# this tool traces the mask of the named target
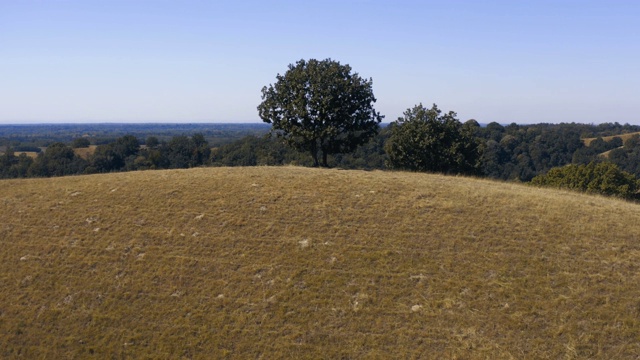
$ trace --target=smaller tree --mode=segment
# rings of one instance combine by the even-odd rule
[[[420,104],[404,112],[404,116],[391,124],[391,135],[385,146],[388,157],[387,166],[394,169],[401,169],[415,171],[427,171],[445,173],[475,174],[479,172],[481,152],[480,142],[471,134],[475,131],[472,123],[464,125],[457,119],[455,111],[443,114],[435,103],[430,110]]]

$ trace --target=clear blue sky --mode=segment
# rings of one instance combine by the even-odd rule
[[[485,123],[495,121],[502,123],[576,122],[590,123],[613,122],[640,124],[640,1],[535,0],[525,1],[376,1],[372,0],[254,1],[30,0],[0,0],[0,123],[67,122],[260,122],[256,109],[261,100],[261,88],[275,81],[275,75],[287,71],[287,65],[303,58],[331,59],[350,64],[361,76],[373,79],[377,110],[386,116],[385,122],[396,120],[404,110],[420,102],[457,112],[461,121],[473,118]]]

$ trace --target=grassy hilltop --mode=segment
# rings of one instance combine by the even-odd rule
[[[410,173],[325,170],[290,167],[204,168],[185,170],[136,172],[59,178],[0,181],[0,255],[0,358],[237,358],[242,359],[317,358],[505,358],[634,358],[640,351],[640,205],[607,198],[475,179]]]

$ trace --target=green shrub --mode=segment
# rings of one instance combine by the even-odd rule
[[[640,181],[633,175],[627,172],[621,170],[614,164],[605,162],[599,163],[592,162],[587,165],[571,165],[553,168],[546,174],[537,176],[532,179],[531,184],[542,186],[549,186],[577,190],[592,193],[596,193],[628,199],[639,199],[638,192],[640,188]]]

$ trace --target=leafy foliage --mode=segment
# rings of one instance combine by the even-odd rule
[[[640,184],[639,180],[629,173],[621,170],[614,164],[605,162],[601,163],[592,162],[587,165],[570,165],[551,169],[547,174],[537,176],[530,182],[535,185],[548,186],[571,189],[588,192],[620,197],[628,199],[637,199],[640,188]]]
[[[263,121],[272,125],[272,130],[289,145],[300,151],[310,152],[315,167],[319,165],[318,154],[322,154],[322,166],[328,166],[327,157],[331,154],[352,152],[359,146],[365,143],[378,132],[379,124],[383,117],[372,107],[376,100],[372,90],[372,81],[361,78],[358,73],[352,73],[351,67],[329,59],[320,61],[313,59],[308,61],[300,60],[295,65],[289,64],[289,70],[283,75],[277,74],[277,82],[262,89],[262,102],[258,107],[259,116]]]
[[[138,139],[132,135],[126,135],[119,138],[114,142],[106,145],[99,145],[96,149],[91,159],[91,169],[87,172],[101,172],[120,171],[126,169],[133,170],[136,168],[131,165],[139,151],[140,147]]]
[[[529,181],[537,175],[545,172],[554,167],[570,164],[575,153],[585,147],[580,138],[580,133],[592,125],[574,124],[559,124],[555,125],[547,124],[525,125],[511,124],[507,126],[503,126],[494,122],[476,130],[476,136],[480,137],[484,143],[484,151],[482,155],[482,173],[488,177],[506,180]],[[593,159],[594,155],[588,158]]]
[[[169,164],[168,168],[187,168],[199,166],[204,164],[208,161],[210,154],[210,150],[207,142],[201,134],[196,134],[190,138],[186,136],[175,136],[164,148]]]
[[[0,125],[0,151],[4,151],[3,146],[9,146],[18,152],[18,146],[45,147],[57,142],[71,143],[75,139],[83,137],[89,139],[92,144],[99,145],[109,144],[117,138],[127,135],[133,135],[140,139],[152,136],[162,141],[169,141],[173,136],[186,135],[190,136],[201,133],[212,146],[217,146],[235,141],[247,135],[260,135],[269,131],[269,126],[263,123],[227,124],[186,123],[166,124],[151,123],[129,124],[104,123],[106,124],[40,124],[18,125]],[[25,149],[21,151],[38,151]]]
[[[72,148],[85,148],[90,146],[90,141],[89,139],[84,137],[82,137],[74,139],[71,145]]]
[[[390,137],[385,148],[388,156],[388,167],[395,169],[402,169],[416,171],[427,171],[445,173],[454,173],[473,174],[478,172],[481,153],[479,143],[473,136],[474,123],[464,126],[456,117],[456,112],[450,112],[445,114],[434,104],[430,110],[420,104],[404,112],[404,117],[400,117],[397,121],[391,124]]]
[[[106,144],[96,146],[94,151],[85,159],[77,155],[73,148],[63,143],[55,143],[47,147],[45,151],[38,154],[35,160],[24,154],[16,156],[12,148],[8,148],[0,157],[0,178],[39,177],[61,176],[79,174],[87,174],[152,169],[175,168],[185,168],[208,165],[211,151],[207,141],[202,134],[196,134],[190,137],[186,136],[176,136],[168,142],[160,142],[152,137],[146,140],[154,147],[141,147],[138,139],[132,135],[126,135]]]
[[[590,142],[588,146],[582,147],[573,153],[573,164],[587,164],[597,159],[600,155],[606,152],[623,146],[623,143],[620,137],[615,137],[609,141],[605,141],[602,137],[597,137],[596,139]]]
[[[153,136],[146,137],[145,144],[147,147],[152,149],[157,147],[160,143],[159,139],[157,137]]]
[[[115,125],[112,133],[102,124],[93,125],[35,126],[17,127],[15,138],[0,138],[0,178],[33,177],[103,172],[192,167],[211,164],[216,166],[293,165],[312,166],[313,161],[285,143],[282,137],[262,137],[269,130],[265,124],[235,125],[228,124],[212,125],[210,130],[188,136],[184,134],[169,137],[154,134],[172,134],[183,128],[193,130],[189,125]],[[640,127],[613,123],[594,125],[570,123],[522,125],[512,124],[504,126],[494,122],[482,127],[473,119],[461,124],[481,145],[480,174],[490,178],[525,182],[556,167],[572,164],[608,161],[613,163],[623,170],[640,177],[640,137],[636,135]],[[365,144],[348,153],[328,154],[327,165],[348,169],[385,169],[389,160],[385,149],[395,124],[383,127]],[[97,131],[101,134],[109,135],[125,129],[133,129],[142,133],[146,128],[149,132],[143,146],[135,135],[99,138],[89,135],[93,146],[82,151],[72,150],[83,158],[72,158],[72,167],[64,157],[54,160],[51,152],[48,160],[36,158],[39,152],[44,156],[47,146],[53,147],[52,152],[58,151],[59,142],[50,140],[75,135],[67,142],[73,146],[73,140],[87,132]],[[211,154],[210,150],[212,134],[216,145]],[[25,127],[35,132],[30,136],[25,131]],[[241,133],[254,135],[240,138]],[[58,171],[56,167],[67,168]]]
[[[211,163],[215,166],[265,166],[288,165],[298,165],[311,166],[312,164],[308,157],[293,149],[282,142],[272,137],[264,136],[260,137],[252,136],[248,136],[240,140],[214,149],[211,155]]]
[[[211,156],[211,165],[216,166],[266,166],[289,165],[312,166],[312,161],[306,156],[288,146],[277,138],[269,136],[264,137],[248,136],[238,141],[213,149]],[[354,152],[347,154],[339,154],[329,155],[327,162],[331,166],[347,169],[383,169],[386,157],[383,146],[388,136],[388,128],[383,128],[379,133],[367,143],[357,148]]]
[[[618,166],[623,170],[632,173],[637,177],[640,176],[640,135],[634,135],[625,141],[623,146],[617,147],[610,152],[607,159]]]
[[[33,159],[24,154],[17,156],[10,147],[4,154],[0,155],[0,178],[14,178],[27,177],[29,173],[29,169],[32,165],[34,161]]]
[[[45,153],[40,153],[28,170],[28,175],[35,177],[63,176],[81,173],[86,166],[86,161],[76,155],[71,147],[63,143],[54,143],[46,149]]]

